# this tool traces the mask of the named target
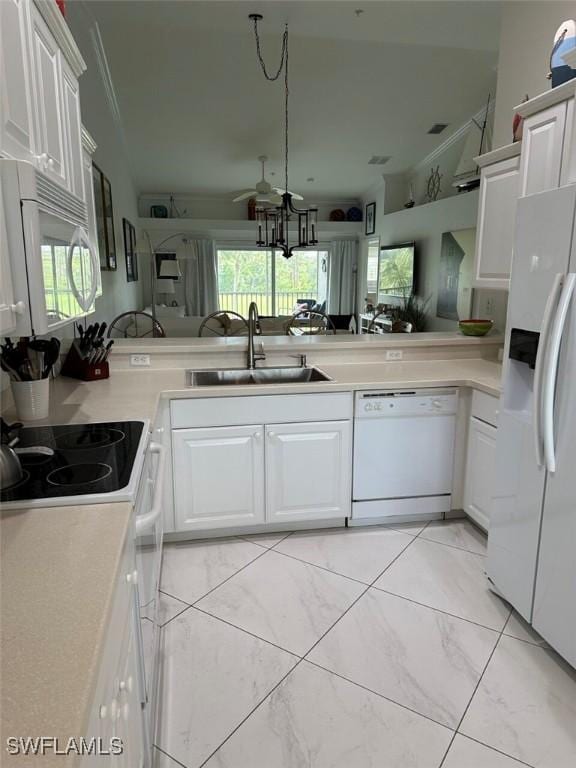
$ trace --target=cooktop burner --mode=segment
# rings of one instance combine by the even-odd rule
[[[125,434],[122,430],[113,428],[96,428],[92,430],[87,430],[83,425],[69,430],[60,435],[56,436],[56,446],[62,450],[90,449],[110,446],[121,441],[125,438]]]
[[[133,466],[136,459],[144,427],[143,421],[74,425],[25,427],[20,430],[18,448],[41,446],[52,449],[52,455],[20,452],[19,457],[26,475],[17,485],[0,489],[0,501],[4,502],[49,499],[90,494],[109,494],[124,488],[129,484]]]
[[[92,464],[74,464],[67,466],[61,467],[50,472],[46,478],[47,482],[53,485],[62,486],[80,486],[92,484],[103,480],[112,474],[112,468],[108,464],[100,463]]]

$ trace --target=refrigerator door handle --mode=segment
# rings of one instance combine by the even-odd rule
[[[542,416],[544,443],[544,448],[546,467],[549,472],[555,472],[556,466],[554,424],[554,410],[555,392],[560,348],[568,311],[576,283],[576,273],[569,273],[565,280],[551,334],[550,347],[544,379]]]
[[[542,467],[545,461],[544,456],[542,428],[542,390],[543,374],[547,356],[548,340],[554,316],[554,310],[558,304],[561,292],[564,273],[557,273],[554,278],[544,311],[537,352],[534,376],[533,395],[533,430],[537,467]]]

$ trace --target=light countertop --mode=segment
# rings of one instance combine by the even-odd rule
[[[320,366],[334,381],[299,384],[204,387],[186,387],[184,369],[136,371],[113,371],[109,379],[92,382],[83,382],[60,376],[52,382],[50,418],[34,424],[50,423],[59,424],[138,419],[146,418],[154,422],[159,400],[202,397],[224,397],[263,394],[279,394],[347,391],[361,389],[426,386],[465,386],[478,389],[496,396],[500,396],[501,365],[494,361],[475,358],[463,359],[337,364],[329,364]],[[8,409],[5,418],[15,418],[15,414]]]
[[[129,526],[132,505],[127,503],[82,505],[45,509],[26,509],[2,513],[0,571],[1,597],[0,661],[1,665],[1,712],[2,764],[23,768],[27,766],[70,766],[75,760],[54,755],[39,757],[10,756],[5,751],[5,739],[9,736],[57,736],[65,743],[69,736],[84,736],[95,683],[124,543]]]
[[[0,529],[1,541],[2,624],[0,654],[2,665],[2,735],[82,735],[94,684],[123,545],[128,531],[131,504],[125,503],[25,509],[2,513]],[[348,391],[377,388],[453,386],[471,387],[496,396],[500,394],[501,364],[476,357],[463,359],[333,364],[321,366],[334,381],[303,384],[220,387],[185,387],[185,370],[114,371],[108,380],[86,383],[59,376],[52,384],[50,417],[45,423],[63,424],[112,420],[149,419],[153,424],[160,399]],[[35,765],[34,758],[6,758],[17,766]],[[54,765],[69,765],[64,758],[54,757]],[[6,419],[15,418],[8,407],[3,414]],[[53,765],[49,758],[42,758],[42,765]]]

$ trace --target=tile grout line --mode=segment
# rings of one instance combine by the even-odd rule
[[[303,657],[302,661],[324,671],[357,687],[401,708],[406,710],[417,716],[425,719],[449,731],[454,734],[456,733],[453,728],[418,711],[362,684],[357,682],[318,663]]]
[[[262,548],[263,551],[247,563],[214,587],[197,599],[192,603],[186,603],[188,607],[186,610],[191,607],[195,606],[198,602],[206,597],[221,586],[238,573],[248,567],[254,562],[264,556],[270,550]],[[172,621],[177,616],[175,616],[163,625],[163,627]],[[163,592],[171,597],[176,597],[169,593]],[[184,602],[180,598],[174,598]],[[180,615],[186,611],[182,611],[179,615]]]
[[[198,765],[198,768],[203,768],[211,759],[230,739],[256,711],[274,692],[294,671],[302,662],[303,658],[297,657],[298,661],[294,665],[273,687],[250,711],[225,738],[207,757],[203,762]]]
[[[357,584],[360,584],[364,586],[371,586],[371,582],[367,582],[339,572],[306,560],[302,558],[283,552],[280,550],[269,550],[275,552],[275,553],[321,570],[351,581]]]
[[[502,637],[504,628],[509,618],[508,618],[499,634],[496,642],[489,656],[480,676],[461,717],[456,727],[455,732],[441,761],[438,768],[443,768],[447,756],[458,733],[464,719],[479,688],[485,673],[494,655]],[[512,608],[510,608],[510,616],[512,612]],[[462,733],[461,735],[465,736],[467,735]]]
[[[501,755],[506,757],[515,762],[520,766],[526,766],[526,768],[534,768],[536,767],[523,761],[513,756],[487,744],[474,737],[461,733],[456,733],[466,739],[473,741]]]
[[[197,768],[202,768],[224,745],[233,735],[248,719],[274,692],[279,686],[302,662],[306,660],[306,657],[316,646],[334,627],[358,601],[367,592],[371,585],[368,585],[362,592],[348,607],[344,612],[326,631],[312,646],[303,657],[300,657],[296,664],[291,669],[246,716],[213,751]],[[412,537],[406,546],[378,575],[374,581],[376,581],[406,550],[413,542],[416,537]]]
[[[500,634],[506,625],[506,622],[502,629],[496,629],[467,618],[449,612],[404,596],[378,586],[372,584],[371,588],[375,589],[380,592],[402,599],[419,606],[432,610],[459,620],[467,622],[475,626]]]
[[[247,537],[246,535],[238,534],[234,537],[242,541],[256,545],[266,549],[272,549],[275,547],[287,538],[289,538],[296,531],[289,531],[278,541],[274,544],[270,546],[260,544],[256,541]],[[262,535],[274,535],[273,531],[271,534],[262,533],[258,534],[254,534],[255,536]]]
[[[189,766],[187,766],[183,763],[182,763],[167,752],[154,743],[153,746],[154,748],[172,760],[176,765],[181,766],[181,768],[189,768]],[[156,760],[154,760],[154,765],[156,762]]]
[[[206,616],[208,616],[230,627],[238,630],[248,635],[253,638],[265,643],[275,648],[291,655],[302,661],[304,657],[294,651],[285,648],[250,631],[216,615],[196,606],[189,606],[194,610]]]

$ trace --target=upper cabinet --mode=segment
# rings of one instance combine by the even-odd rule
[[[478,288],[508,289],[509,283],[513,244],[516,207],[518,195],[520,160],[520,144],[513,144],[477,158],[481,168],[481,174],[473,284]]]
[[[61,62],[59,49],[57,43],[36,7],[32,5],[31,12],[32,32],[32,63],[35,89],[35,108],[37,141],[36,146],[41,169],[59,183],[67,186],[67,165],[65,155],[65,132],[63,114]]]
[[[29,9],[27,0],[1,0],[0,5],[0,71],[3,75],[0,79],[0,149],[2,154],[19,159],[35,161],[35,149],[34,126],[32,103],[32,87],[31,64],[29,53]]]
[[[508,289],[515,231],[515,222],[517,198],[538,193],[576,182],[576,80],[572,80],[518,106],[514,110],[524,118],[522,142],[497,149],[476,159],[481,169],[481,176],[473,286],[479,288]]]
[[[576,142],[575,111],[576,80],[572,80],[518,106],[517,111],[524,119],[520,176],[520,196],[525,196],[557,188],[567,184],[576,182]]]
[[[39,170],[83,201],[85,196],[82,162],[82,144],[78,77],[86,68],[65,21],[54,0],[1,0],[0,5],[0,49],[3,75],[1,85],[0,140],[0,156],[29,161]]]

